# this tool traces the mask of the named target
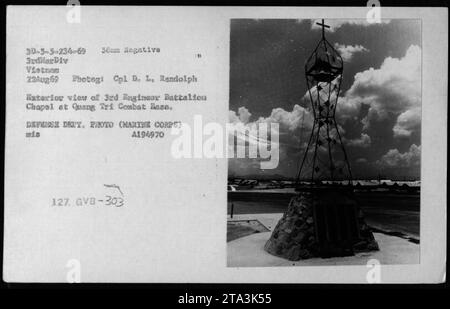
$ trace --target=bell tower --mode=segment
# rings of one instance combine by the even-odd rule
[[[300,147],[305,149],[296,180],[296,188],[298,192],[291,200],[286,211],[275,228],[270,238],[265,245],[265,250],[271,254],[292,260],[297,260],[320,256],[324,257],[347,256],[360,252],[379,250],[378,244],[365,220],[354,194],[352,186],[340,186],[343,180],[348,180],[348,184],[352,185],[352,176],[350,166],[340,133],[340,129],[335,118],[343,71],[343,61],[340,55],[325,38],[325,28],[329,27],[323,22],[319,24],[322,28],[322,37],[312,54],[307,60],[305,66],[305,73],[311,107],[314,117],[313,127],[307,144]]]
[[[305,183],[314,184],[320,181],[328,181],[332,183],[336,181],[348,180],[350,185],[352,180],[352,173],[347,155],[335,117],[342,78],[343,70],[343,61],[337,50],[329,43],[325,37],[325,28],[329,28],[322,18],[322,23],[315,23],[322,27],[322,37],[314,50],[307,60],[305,66],[305,72],[308,94],[310,100],[314,118],[313,126],[296,178],[296,188],[298,189],[305,186]],[[306,146],[300,145],[301,149]]]

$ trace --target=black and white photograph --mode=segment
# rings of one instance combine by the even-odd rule
[[[8,5],[5,9],[5,126],[2,279],[8,287],[62,284],[155,286],[177,285],[183,287],[172,292],[171,304],[192,304],[207,307],[217,304],[269,304],[283,300],[271,288],[294,288],[304,285],[445,283],[447,214],[448,9],[441,7],[392,7],[372,1],[356,6],[253,6],[200,6],[94,5],[71,3],[67,5]],[[201,293],[190,289],[193,284],[210,290]],[[213,290],[214,285],[224,287],[223,294]],[[257,291],[246,289],[255,284]]]
[[[240,267],[365,264],[370,261],[386,265],[399,264],[416,264],[420,262],[421,124],[422,96],[421,86],[422,62],[421,21],[417,19],[384,19],[377,23],[370,23],[365,19],[232,19],[230,25],[230,103],[229,120],[234,131],[230,143],[236,154],[241,146],[246,155],[229,157],[227,193],[227,261],[229,267]],[[272,156],[267,160],[254,154],[269,149]]]

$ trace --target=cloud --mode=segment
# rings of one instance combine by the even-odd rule
[[[330,26],[330,28],[327,28],[327,31],[333,32],[340,28],[341,26],[346,25],[370,26],[389,23],[391,21],[388,19],[381,19],[381,23],[370,23],[365,19],[327,19],[329,20],[325,20],[325,24]],[[316,19],[311,21],[311,29],[319,29],[322,27],[320,26],[315,23],[320,23],[323,21],[320,19]]]
[[[256,135],[255,135],[258,129],[258,125],[263,123],[270,125],[267,127],[271,130],[271,134],[276,133],[279,135],[281,140],[279,144],[273,145],[281,148],[280,151],[286,150],[281,147],[298,147],[299,143],[300,135],[306,136],[311,131],[313,123],[313,114],[307,109],[295,104],[292,111],[287,111],[282,108],[277,108],[273,109],[268,117],[261,117],[254,121],[250,121],[251,114],[246,107],[240,107],[237,112],[230,110],[229,113],[229,122],[232,126],[238,140],[245,141],[252,145],[260,145],[267,148],[271,142]],[[273,123],[278,124],[278,128],[271,125]],[[230,143],[234,141],[229,139]]]
[[[270,116],[266,117],[261,117],[255,122],[260,123],[260,122],[275,123],[280,123],[280,129],[286,129],[289,131],[293,131],[303,126],[303,128],[308,129],[312,129],[313,119],[313,114],[307,109],[295,104],[291,112],[287,111],[282,108],[276,108],[272,110]]]
[[[393,129],[395,137],[409,137],[414,132],[420,130],[421,124],[421,108],[413,108],[415,109],[408,110],[404,112],[398,116],[397,121]]]
[[[347,120],[352,119],[360,113],[362,104],[368,106],[367,114],[362,119],[363,129],[366,130],[372,126],[375,122],[388,119],[393,116],[396,124],[392,129],[396,136],[404,136],[418,129],[421,100],[421,48],[415,45],[411,45],[403,58],[395,58],[389,57],[385,59],[379,69],[372,68],[356,74],[352,85],[339,102],[337,115],[343,120]],[[410,119],[413,123],[407,123]]]
[[[412,144],[407,152],[400,153],[398,149],[390,149],[386,154],[382,156],[380,160],[376,161],[377,165],[385,167],[416,167],[420,166],[420,161],[421,147],[414,144]]]
[[[364,52],[368,52],[370,51],[361,45],[347,45],[335,43],[335,47],[338,51],[345,62],[349,62],[355,53]]]
[[[364,164],[368,162],[366,158],[359,158],[355,161],[357,162],[355,163]]]
[[[229,110],[229,123],[231,124],[230,131],[227,131],[230,135],[228,139],[229,145],[234,145],[234,138],[231,138],[231,136],[235,135],[238,141],[248,142],[250,145],[267,149],[268,146],[272,144],[274,146],[278,147],[278,143],[276,146],[273,142],[267,140],[267,138],[263,138],[260,136],[258,136],[258,128],[256,122],[249,122],[251,115],[247,108],[243,107],[239,107],[237,112]],[[271,132],[279,134],[274,127],[270,126]]]
[[[237,112],[229,110],[229,122],[234,130],[228,139],[229,147],[236,142],[230,137],[235,135],[238,140],[243,141],[257,147],[268,149],[270,144],[270,149],[277,149],[280,161],[279,173],[295,173],[297,168],[295,165],[301,153],[301,149],[306,148],[307,137],[312,128],[313,120],[313,115],[310,110],[296,104],[290,112],[282,108],[274,108],[267,117],[263,116],[252,120],[251,113],[247,108],[243,107],[238,108]],[[229,169],[236,173],[246,173],[251,170],[255,173],[260,173],[255,162],[259,162],[260,159],[246,159],[236,158],[229,161],[241,161],[229,165]],[[259,135],[257,128],[261,129],[260,124],[268,124],[270,129],[267,138],[270,136],[270,140],[262,138]],[[274,133],[278,133],[279,138],[278,142],[273,143],[272,138]],[[273,123],[279,124],[274,128]],[[240,168],[240,166],[246,166],[246,168]],[[288,170],[281,171],[283,168]]]
[[[280,130],[286,131],[294,131],[302,126],[305,129],[311,129],[313,122],[313,114],[307,109],[299,105],[295,104],[292,111],[287,111],[282,108],[278,108],[272,109],[271,114],[267,117],[261,117],[254,121],[250,121],[251,115],[252,115],[246,107],[242,107],[238,108],[238,112],[230,110],[229,113],[229,123],[240,126],[244,125],[248,127],[260,123],[278,123],[280,126]]]
[[[361,135],[359,138],[348,140],[346,140],[347,145],[352,146],[365,148],[370,146],[371,144],[371,140],[370,136],[364,133],[361,133]]]
[[[233,111],[229,111],[229,122],[232,123],[238,123],[240,122],[244,124],[248,123],[251,116],[251,114],[248,110],[248,109],[244,107],[240,107],[239,109],[238,107],[238,113],[237,113]]]

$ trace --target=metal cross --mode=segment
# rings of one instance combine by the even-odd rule
[[[325,30],[323,29],[327,28],[330,28],[330,26],[325,24],[324,21],[324,19],[322,19],[322,23],[315,23],[318,25],[322,27],[322,38],[326,37],[325,36]]]

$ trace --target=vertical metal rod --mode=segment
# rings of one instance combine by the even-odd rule
[[[334,181],[334,165],[331,150],[331,142],[329,126],[329,119],[330,109],[331,101],[330,103],[331,96],[331,92],[332,92],[331,88],[332,82],[329,82],[328,94],[328,98],[327,103],[328,101],[326,120],[327,132],[328,150],[330,169],[331,182],[332,181]]]
[[[307,147],[303,157],[301,165],[297,175],[296,182],[296,186],[297,188],[300,179],[302,168],[303,170],[304,163],[308,154],[309,148],[311,144],[314,132],[315,126],[315,120],[313,126],[313,127],[311,132]]]
[[[312,170],[311,179],[311,187],[314,183],[314,172],[316,161],[317,150],[318,146],[318,142],[320,134],[320,132],[321,128],[319,123],[318,122],[317,127],[318,127],[316,140],[315,143],[314,153],[313,160]],[[320,120],[315,119],[315,121],[319,122]]]
[[[349,174],[350,182],[353,186],[353,179],[351,169],[348,158],[344,145],[342,141],[340,133],[337,125],[335,120],[333,119],[334,124],[338,135],[342,150],[344,154],[345,162],[346,163]]]

